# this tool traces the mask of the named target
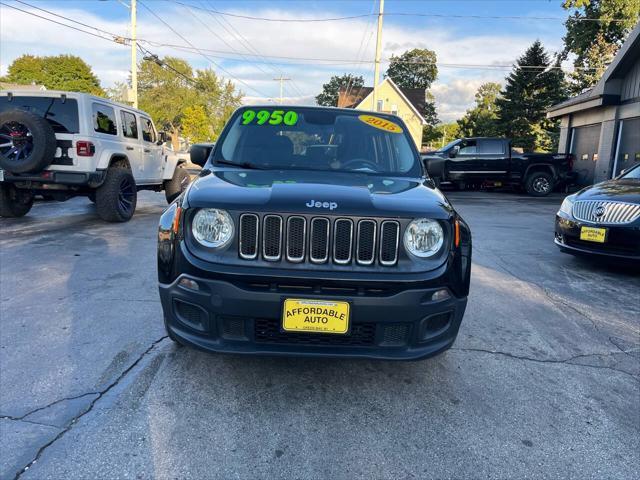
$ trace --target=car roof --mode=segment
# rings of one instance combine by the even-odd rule
[[[0,90],[0,96],[7,96],[10,94],[15,97],[21,97],[25,96],[32,97],[51,97],[60,98],[65,96],[72,99],[78,99],[83,98],[87,100],[110,104],[111,105],[134,112],[147,117],[151,117],[148,113],[142,110],[134,108],[128,105],[106,98],[93,95],[87,93],[55,90],[39,90],[35,89],[31,90],[14,90],[8,89],[6,90]]]

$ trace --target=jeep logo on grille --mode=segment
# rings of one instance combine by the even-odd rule
[[[596,217],[601,217],[605,214],[605,210],[606,211],[604,206],[599,206],[595,209],[594,213]]]
[[[312,200],[308,201],[305,205],[310,208],[323,208],[327,209],[332,210],[336,209],[338,205],[337,204],[336,202],[323,202]]]

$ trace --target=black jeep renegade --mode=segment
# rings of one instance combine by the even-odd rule
[[[167,333],[174,341],[209,351],[277,355],[366,357],[386,359],[420,359],[440,353],[453,345],[465,310],[469,288],[471,261],[471,235],[467,225],[426,175],[417,150],[402,119],[392,115],[334,108],[266,106],[244,107],[235,112],[214,146],[193,146],[192,161],[205,165],[199,178],[162,215],[159,228],[158,259],[159,287]]]

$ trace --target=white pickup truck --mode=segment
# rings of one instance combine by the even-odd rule
[[[183,161],[163,146],[166,135],[162,132],[158,133],[149,115],[142,111],[102,98],[80,93],[57,91],[0,91],[0,217],[19,217],[27,214],[32,207],[34,196],[39,194],[61,201],[77,196],[85,196],[95,202],[98,215],[105,221],[122,222],[130,219],[135,211],[138,190],[165,191],[167,201],[171,202],[185,189],[190,180],[187,170],[182,167]]]

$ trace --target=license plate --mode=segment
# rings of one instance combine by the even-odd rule
[[[3,182],[4,180],[4,170],[0,169],[0,182]]]
[[[293,332],[308,332],[334,334],[348,334],[349,328],[350,305],[348,302],[336,301],[313,300],[297,299],[285,299],[284,304],[282,320],[282,327],[284,331]]]
[[[605,243],[606,239],[607,229],[603,228],[588,227],[582,226],[580,233],[580,240],[601,243]]]

